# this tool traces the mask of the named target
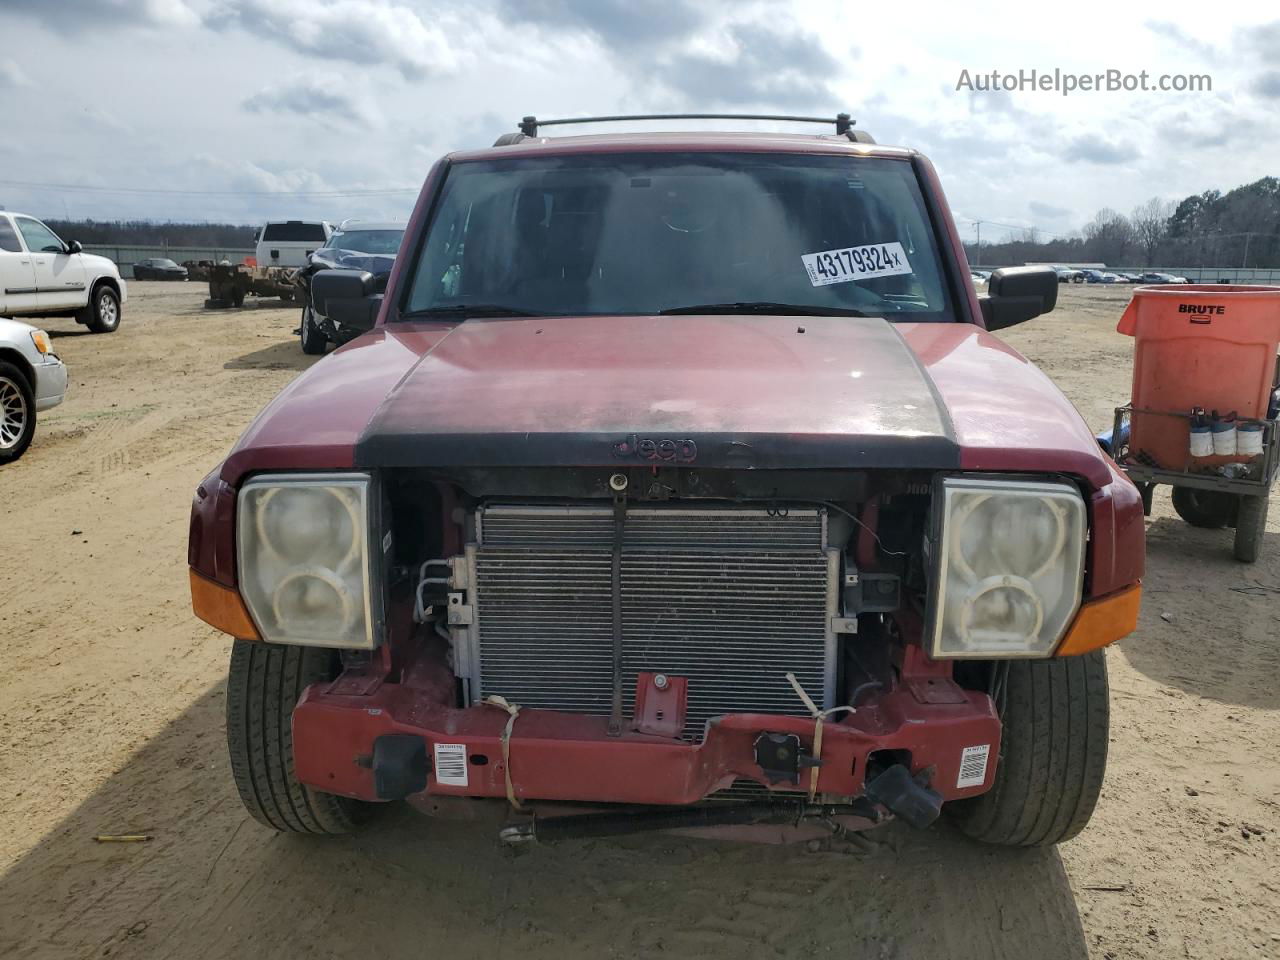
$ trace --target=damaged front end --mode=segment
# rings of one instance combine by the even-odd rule
[[[296,777],[311,788],[367,801],[413,798],[430,808],[449,798],[491,798],[531,818],[504,831],[507,842],[659,829],[745,829],[793,839],[875,824],[895,815],[921,827],[935,819],[943,802],[978,795],[990,786],[1000,745],[1000,722],[981,669],[969,670],[978,683],[957,683],[949,660],[930,660],[922,648],[930,494],[929,476],[915,473],[705,471],[638,466],[621,471],[387,471],[378,490],[385,531],[368,539],[383,556],[387,643],[364,653],[344,652],[341,676],[306,689],[292,716]]]

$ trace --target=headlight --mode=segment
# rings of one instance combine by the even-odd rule
[[[369,476],[361,474],[330,475],[264,475],[248,481],[239,493],[237,531],[239,580],[243,598],[264,639],[271,642],[364,649],[373,648],[375,616],[370,569]]]
[[[1043,657],[1051,654],[1076,613],[1081,597],[1086,526],[1084,502],[1077,489],[1066,483],[1038,483],[982,479],[950,478],[943,480],[938,499],[940,528],[934,536],[937,547],[931,597],[930,646],[934,658]]]

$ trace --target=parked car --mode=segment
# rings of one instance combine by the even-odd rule
[[[915,151],[880,147],[844,119],[847,135],[673,133],[540,137],[533,117],[492,148],[452,154],[429,174],[375,328],[302,373],[266,409],[195,491],[188,554],[194,612],[233,638],[226,701],[230,770],[249,815],[277,831],[344,833],[388,801],[472,798],[508,802],[517,818],[499,834],[507,844],[690,825],[784,826],[799,839],[897,817],[922,828],[945,811],[972,837],[1003,845],[1051,844],[1076,835],[1090,818],[1103,781],[1109,731],[1105,646],[1135,628],[1143,567],[1142,500],[1050,379],[993,333],[1053,309],[1059,289],[1054,271],[1036,266],[995,270],[983,295],[962,284],[964,255],[932,165]],[[312,295],[334,311],[372,312],[381,288],[361,271],[325,270],[312,277]],[[577,802],[610,812],[561,815]]]
[[[1119,278],[1114,274],[1108,272],[1095,269],[1085,269],[1080,271],[1086,283],[1095,284],[1113,284],[1119,282]]]
[[[309,256],[326,243],[333,231],[332,227],[327,221],[312,221],[291,220],[266,222],[260,230],[255,241],[255,255],[257,268],[282,267],[300,268],[306,266]]]
[[[1184,284],[1189,282],[1186,278],[1166,273],[1156,272],[1142,273],[1138,281],[1145,284]]]
[[[188,279],[189,272],[187,268],[167,258],[150,258],[134,263],[133,272],[134,279],[141,280],[161,280],[184,281]]]
[[[345,221],[324,245],[310,256],[308,266],[298,272],[296,282],[302,289],[303,308],[299,331],[302,350],[308,354],[322,354],[330,343],[344,343],[372,327],[374,317],[366,315],[362,318],[345,317],[345,323],[318,310],[310,291],[311,278],[322,269],[345,269],[367,273],[375,283],[384,284],[394,264],[405,230],[405,224],[395,222]]]
[[[1117,283],[1126,283],[1126,284],[1139,282],[1137,275],[1123,272],[1115,272],[1114,275]]]
[[[12,317],[70,316],[96,333],[112,333],[118,328],[127,296],[126,286],[115,264],[107,258],[84,253],[78,241],[64,242],[42,222],[28,215],[9,211],[0,211],[0,314]]]
[[[45,332],[25,323],[0,317],[0,466],[20,458],[30,444],[35,430],[37,413],[62,403],[67,389],[67,373],[64,365],[52,350],[50,339]]]
[[[1082,271],[1062,266],[1053,266],[1052,268],[1055,272],[1059,283],[1080,283],[1084,282],[1084,276]]]

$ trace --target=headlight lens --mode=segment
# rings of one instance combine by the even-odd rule
[[[280,475],[255,477],[244,485],[238,498],[238,562],[241,593],[264,639],[272,642],[348,648],[371,648],[374,644],[372,599],[370,588],[369,509],[369,477],[361,474],[343,475]]]
[[[933,581],[931,652],[935,658],[1048,656],[1053,652],[1080,604],[1086,527],[1084,502],[1076,488],[1066,483],[1037,483],[948,477],[941,486],[941,523],[937,567]]]

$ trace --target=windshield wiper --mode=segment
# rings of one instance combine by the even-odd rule
[[[847,308],[765,301],[744,301],[738,302],[711,303],[668,308],[658,311],[660,315],[750,313],[784,315],[815,316],[852,316],[856,317],[879,316],[851,308]]]
[[[411,310],[400,315],[402,319],[466,317],[530,317],[543,316],[547,314],[501,304],[483,303],[474,304],[455,304]]]

